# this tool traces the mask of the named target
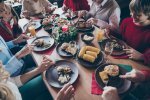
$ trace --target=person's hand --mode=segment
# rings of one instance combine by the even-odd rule
[[[142,57],[144,55],[139,52],[133,49],[124,49],[124,50],[129,57],[130,59],[137,60],[141,60],[141,61],[145,59]]]
[[[78,17],[80,18],[86,15],[86,11],[84,10],[80,10],[82,11],[78,11]]]
[[[133,69],[132,71],[127,73],[124,75],[120,75],[120,78],[131,80],[133,82],[141,82],[145,80],[145,75],[141,72],[137,70]]]
[[[29,54],[33,51],[33,47],[35,46],[31,45],[26,45],[17,53],[15,54],[17,55],[15,55],[17,59],[19,59]]]
[[[63,4],[62,10],[65,12],[67,12],[68,8],[69,7],[67,7],[64,5]]]
[[[87,20],[87,22],[93,24],[97,24],[98,20],[94,18],[91,18]]]
[[[28,36],[25,34],[21,34],[19,37],[14,40],[13,41],[14,44],[17,44],[25,41],[30,38],[28,37],[30,36]]]
[[[52,61],[52,60],[45,56],[43,56],[43,59],[40,66],[38,68],[37,66],[37,71],[40,73],[44,72],[46,70],[52,65],[55,63]]]
[[[117,89],[115,87],[107,86],[108,87],[104,87],[104,90],[102,95],[102,99],[105,100],[120,100],[118,94]]]
[[[60,91],[59,91],[55,100],[70,100],[74,95],[74,90],[73,86],[68,83],[65,85],[64,86]]]
[[[26,10],[22,12],[22,16],[20,17],[25,18],[23,17],[28,18],[29,18],[29,11]]]

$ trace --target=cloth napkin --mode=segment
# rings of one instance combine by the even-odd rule
[[[125,55],[113,56],[112,55],[113,58],[118,59],[128,59],[129,58],[128,55],[124,54]]]
[[[55,44],[49,49],[44,51],[36,52],[36,53],[48,55],[51,55],[56,46]]]
[[[103,93],[103,89],[100,87],[99,86],[96,81],[95,76],[95,72],[92,73],[92,77],[91,90],[91,94],[100,95]],[[127,65],[119,64],[117,65],[123,68],[128,72],[132,70],[132,66],[131,65]]]

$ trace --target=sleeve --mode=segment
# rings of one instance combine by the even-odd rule
[[[9,75],[13,75],[16,71],[17,73],[17,70],[21,69],[23,65],[23,63],[20,59],[19,61],[14,55],[7,63],[7,64],[4,65],[5,70],[6,70],[11,74]]]
[[[148,48],[144,54],[143,53],[144,63],[150,66],[150,47],[149,50]]]
[[[109,18],[109,23],[105,22],[106,21],[100,20],[98,19],[97,25],[103,28],[108,28],[112,30],[113,31],[117,31],[118,33],[120,20],[120,15],[121,13],[120,8],[116,8],[114,12],[113,12]]]
[[[145,81],[150,81],[150,70],[141,70],[141,71],[145,76]]]
[[[6,42],[7,45],[9,49],[10,49],[16,46],[13,42],[14,41],[12,41]]]
[[[43,0],[43,6],[46,7],[51,7],[53,5],[47,0]]]
[[[28,6],[27,2],[29,1],[23,0],[22,3],[22,7],[20,16],[22,17],[26,15],[23,14],[24,11],[28,10]]]
[[[90,5],[89,5],[87,0],[83,0],[82,3],[82,4],[84,8],[81,10],[84,10],[89,11],[90,9]]]
[[[21,81],[20,76],[15,76],[17,77],[13,77],[9,78],[9,81],[13,83],[18,87],[21,87],[23,85]]]
[[[67,0],[64,0],[63,5],[68,6]]]

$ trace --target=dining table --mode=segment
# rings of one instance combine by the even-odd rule
[[[76,60],[78,59],[70,58],[65,58],[58,55],[56,48],[57,44],[53,44],[56,45],[53,50],[51,54],[46,54],[42,53],[32,52],[32,56],[34,60],[38,67],[40,65],[43,59],[43,55],[45,55],[54,61],[59,60],[67,60],[74,63],[77,67],[79,72],[79,75],[76,81],[72,84],[75,89],[75,93],[74,98],[76,100],[102,100],[101,95],[99,95],[91,94],[91,89],[92,77],[92,73],[95,72],[96,69],[94,68],[90,69],[83,66]],[[150,68],[147,66],[142,62],[135,61],[131,59],[116,59],[111,56],[108,56],[109,61],[112,63],[117,64],[121,64],[130,65],[135,69],[141,70],[143,69],[150,70]],[[57,93],[58,93],[60,89],[54,87],[50,85],[49,84],[46,78],[46,71],[42,73],[42,77],[45,84],[48,90],[54,99],[55,97],[56,99]],[[97,32],[99,29],[98,27],[93,27],[95,28],[93,32],[95,38],[94,39],[90,45],[98,48],[101,49],[99,43],[96,38]],[[78,32],[78,37],[76,41],[80,48],[87,45],[81,39],[81,35],[85,33],[82,32]],[[45,36],[49,36],[51,35],[42,28],[36,32],[36,37]],[[28,45],[29,43],[30,45],[35,38],[32,38],[27,41]],[[60,15],[61,8],[59,8],[58,11],[55,12],[56,13],[58,12]]]

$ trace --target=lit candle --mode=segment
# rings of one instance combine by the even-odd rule
[[[69,31],[68,30],[68,26],[67,25],[63,25],[62,27],[62,31],[65,32]]]

